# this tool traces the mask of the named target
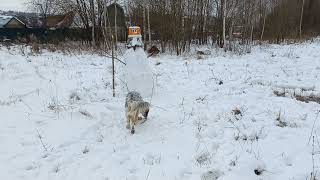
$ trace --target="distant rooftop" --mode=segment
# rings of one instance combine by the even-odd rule
[[[15,19],[16,20],[22,24],[25,25],[25,23],[16,17],[12,16],[0,15],[0,28],[3,28],[11,19]]]
[[[13,17],[14,16],[10,16],[0,15],[0,28],[1,28],[10,21]]]

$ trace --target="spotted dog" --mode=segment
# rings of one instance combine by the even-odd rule
[[[128,93],[126,97],[125,104],[126,113],[127,123],[126,128],[131,130],[131,134],[134,134],[135,132],[134,126],[139,122],[142,123],[146,121],[148,116],[150,105],[149,103],[144,101],[139,93],[135,91],[132,91]]]

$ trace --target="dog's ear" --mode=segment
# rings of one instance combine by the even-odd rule
[[[147,109],[144,114],[143,116],[146,118],[148,117],[149,109]]]

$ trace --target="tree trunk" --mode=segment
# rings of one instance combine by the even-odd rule
[[[95,38],[95,19],[94,4],[94,0],[90,0],[91,15],[92,29],[92,35],[91,33],[92,37],[92,46],[94,47],[96,45]]]
[[[150,8],[149,10],[150,6],[149,8],[150,2],[148,2],[147,8],[147,12],[148,26],[148,35],[149,45],[151,45],[151,36],[150,21]]]
[[[253,41],[253,33],[254,27],[254,23],[252,23],[251,27],[250,38],[251,44]]]
[[[114,23],[115,29],[115,42],[114,46],[117,51],[117,46],[118,38],[117,34],[118,36],[117,27],[117,11],[116,0],[114,4],[115,10],[115,25]]]
[[[221,49],[222,48],[225,46],[226,38],[225,30],[226,28],[226,0],[222,0],[223,3],[222,8],[223,6],[222,12],[223,10],[222,19],[223,23],[222,24],[222,36],[223,40],[222,45]]]
[[[233,34],[233,29],[234,23],[235,22],[231,21],[231,24],[229,28],[229,40],[227,41],[229,41],[228,45],[227,50],[232,51],[233,49],[232,48]]]
[[[205,6],[203,12],[204,10],[203,15],[203,24],[202,35],[201,40],[203,45],[206,41],[205,38],[206,40],[206,30],[207,22],[207,18],[206,13],[207,15],[207,9],[205,8],[208,8],[204,5]]]
[[[262,41],[265,29],[266,18],[266,14],[267,14],[265,11],[264,16],[263,25],[260,38],[260,41]]]
[[[145,0],[144,0],[143,5],[143,36],[144,46],[144,50],[148,49],[147,48],[146,33],[146,19],[145,4]]]
[[[125,6],[126,8],[127,14],[128,12],[129,22],[129,26],[133,25],[132,24],[132,19],[131,14],[129,10],[129,2],[126,2],[127,5]]]
[[[113,40],[114,42],[113,38],[113,34],[112,36],[112,85],[113,93],[113,97],[115,97],[115,70],[114,55],[114,47]]]
[[[103,17],[104,21],[104,28],[102,32],[103,32],[104,40],[104,47],[106,51],[108,47],[107,41],[108,43],[107,36],[107,32],[108,34],[107,29],[107,11],[106,4],[104,1],[104,6],[103,15],[104,19]]]
[[[300,17],[300,21],[299,36],[301,40],[302,37],[302,25],[303,19],[304,5],[305,0],[302,0],[301,13]]]

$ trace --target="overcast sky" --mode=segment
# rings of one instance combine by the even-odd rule
[[[25,3],[29,0],[0,0],[0,10],[5,10],[22,11],[27,11],[27,10]]]

